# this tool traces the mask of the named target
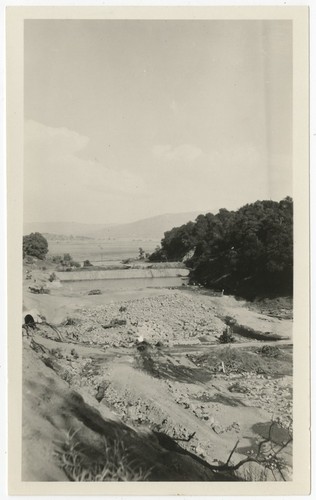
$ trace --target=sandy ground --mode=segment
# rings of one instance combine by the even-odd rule
[[[291,319],[282,319],[258,312],[253,308],[249,308],[247,301],[237,300],[232,296],[214,297],[200,294],[200,300],[203,301],[207,304],[212,304],[217,310],[218,315],[225,316],[230,316],[234,318],[239,325],[254,329],[254,330],[269,334],[277,334],[285,338],[292,338],[292,326],[293,324]]]
[[[276,422],[271,431],[273,446],[282,446],[289,436],[292,414],[292,365],[291,320],[275,318],[250,309],[245,302],[237,301],[232,297],[213,297],[190,290],[147,289],[115,293],[109,301],[103,296],[66,297],[61,288],[49,295],[30,294],[25,282],[25,310],[36,307],[57,329],[62,341],[48,324],[38,324],[35,329],[24,330],[24,396],[23,439],[24,447],[23,472],[26,480],[64,480],[69,477],[69,470],[62,467],[56,458],[55,440],[66,442],[72,431],[76,431],[80,443],[86,447],[88,456],[100,456],[100,434],[108,440],[118,433],[131,444],[135,439],[142,448],[145,462],[151,464],[151,471],[146,480],[221,480],[211,467],[225,462],[238,440],[232,462],[257,454],[259,441],[267,438],[272,421]],[[238,324],[246,328],[280,335],[284,339],[281,343],[257,341],[234,333],[235,342],[227,346],[218,342],[226,326],[226,316],[234,317]],[[282,474],[265,470],[264,480],[291,479],[291,443],[280,453],[283,463]],[[249,463],[239,471],[242,479],[249,479]],[[261,468],[252,473],[252,480],[263,480]],[[36,279],[45,281],[45,276],[39,272]]]

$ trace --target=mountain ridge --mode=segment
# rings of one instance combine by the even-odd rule
[[[25,223],[23,227],[23,234],[28,234],[32,232],[48,233],[53,234],[81,236],[86,236],[96,238],[133,238],[156,239],[162,238],[165,232],[190,221],[194,221],[199,214],[207,212],[205,211],[192,211],[194,212],[174,213],[168,213],[142,219],[133,222],[120,224],[90,224],[74,222],[53,222]]]

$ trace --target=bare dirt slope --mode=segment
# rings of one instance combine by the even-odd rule
[[[30,347],[28,340],[24,340],[23,405],[23,444],[22,479],[26,481],[106,480],[187,480],[204,481],[234,480],[230,475],[212,471],[206,462],[186,452],[174,441],[162,433],[151,432],[149,428],[136,431],[122,422],[104,404],[100,404],[83,388],[78,391],[73,390],[54,370],[45,366],[36,353],[39,343]]]

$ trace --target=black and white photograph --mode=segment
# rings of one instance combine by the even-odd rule
[[[23,182],[21,253],[22,294],[21,327],[21,481],[35,483],[173,482],[270,483],[292,483],[294,476],[293,352],[298,338],[293,335],[294,280],[295,256],[293,219],[300,194],[295,185],[293,90],[294,86],[293,21],[282,16],[274,18],[150,18],[26,18],[23,23]],[[308,331],[302,329],[302,342],[308,342]]]

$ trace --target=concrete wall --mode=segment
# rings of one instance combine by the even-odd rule
[[[175,277],[179,276],[183,277],[187,277],[189,273],[189,269],[171,268],[166,269],[123,269],[113,270],[89,271],[56,272],[56,275],[60,281],[72,281],[95,280],[118,279],[141,278],[154,278]]]

